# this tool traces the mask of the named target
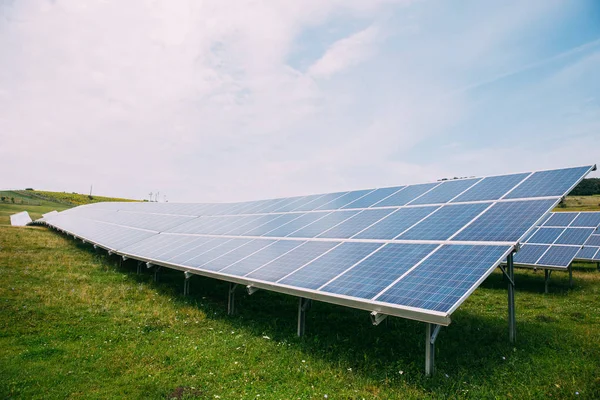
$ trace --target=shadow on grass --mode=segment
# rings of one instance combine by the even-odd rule
[[[539,293],[544,295],[545,285],[545,277],[543,269],[533,270],[519,268],[515,268],[515,283],[517,292]],[[567,270],[563,271],[556,270],[552,272],[549,283],[549,294],[556,293],[565,293],[570,291],[574,292],[587,289],[595,284],[583,279],[577,279],[576,275],[573,276],[573,286],[571,287],[569,283],[569,275]],[[504,280],[502,273],[498,271],[490,275],[480,286],[483,288],[507,291],[508,282]],[[595,269],[577,267],[572,270],[580,274],[589,274],[598,273]]]
[[[368,378],[384,383],[401,373],[405,380],[429,390],[443,387],[448,390],[448,376],[458,382],[466,380],[474,384],[485,385],[489,377],[501,369],[511,371],[512,364],[527,365],[539,350],[539,342],[562,342],[566,348],[578,345],[562,327],[553,325],[553,329],[548,329],[548,324],[554,321],[542,319],[527,324],[517,345],[509,344],[505,306],[499,308],[496,316],[485,316],[466,305],[453,314],[453,324],[442,328],[436,344],[436,365],[438,373],[430,380],[424,377],[425,328],[422,322],[390,317],[379,326],[372,326],[367,312],[315,301],[307,315],[306,324],[307,334],[301,338],[296,337],[296,326],[298,301],[295,297],[261,290],[250,296],[242,289],[236,290],[236,314],[231,316],[226,314],[228,282],[194,275],[190,282],[190,296],[183,296],[184,274],[180,271],[162,268],[159,283],[152,283],[160,295],[171,297],[176,303],[196,307],[204,312],[207,318],[224,321],[231,325],[232,330],[245,332],[256,337],[267,335],[274,340],[288,343],[305,353],[319,358],[341,369],[350,368]],[[154,271],[144,267],[140,275],[136,274],[136,260],[129,260],[122,263],[103,252],[97,256],[136,282],[152,282]],[[543,272],[541,278],[537,275],[518,274],[518,290],[543,291]],[[507,290],[500,274],[494,273],[484,282],[484,287]],[[92,246],[77,243],[78,248],[90,250]]]

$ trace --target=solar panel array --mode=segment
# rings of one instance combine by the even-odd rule
[[[225,204],[121,203],[97,203],[68,210],[47,218],[45,223],[121,255],[155,264],[242,284],[372,311],[446,325],[450,323],[450,315],[507,256],[523,238],[595,165],[572,168],[480,178],[441,181],[432,183]]]
[[[545,221],[538,226],[526,240],[520,251],[515,255],[514,260],[516,265],[527,267],[555,269],[567,269],[574,260],[600,261],[597,257],[600,244],[597,238],[600,225],[600,212],[557,212],[551,214]]]

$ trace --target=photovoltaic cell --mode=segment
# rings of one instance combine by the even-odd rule
[[[349,192],[325,204],[318,208],[320,210],[333,210],[342,208],[346,205],[360,198],[373,191],[372,188],[368,190],[362,190]]]
[[[586,246],[600,246],[600,234],[593,234],[595,235],[591,235],[587,241],[585,243]]]
[[[554,206],[557,200],[533,200],[529,201],[519,201],[499,203],[495,204],[464,230],[463,230],[451,240],[466,241],[517,241],[550,209]]]
[[[393,286],[374,300],[389,303],[443,312],[447,312],[484,277],[505,257],[512,246],[449,245],[444,245],[421,263]]]
[[[424,257],[435,249],[438,245],[416,244],[397,244],[391,243],[382,248],[330,283],[321,290],[328,292],[367,299],[372,298],[393,282],[412,267]]]
[[[513,260],[515,264],[535,264],[538,259],[543,255],[550,246],[548,245],[525,244],[521,248],[514,256]]]
[[[445,203],[451,200],[478,182],[481,179],[461,179],[457,180],[445,181],[433,189],[410,203],[411,205]]]
[[[210,270],[217,271],[232,265],[241,260],[266,247],[271,245],[276,242],[274,240],[256,239],[248,242],[235,249],[209,261],[202,265],[199,265],[200,268]]]
[[[534,235],[527,239],[527,243],[548,244],[552,244],[563,232],[565,228],[541,228],[536,231]]]
[[[251,241],[248,239],[241,239],[233,238],[235,239],[230,239],[216,247],[197,255],[194,257],[186,261],[186,265],[187,264],[194,267],[198,267],[203,265],[211,261],[216,258],[221,256]]]
[[[590,167],[580,167],[556,170],[535,172],[520,185],[507,195],[505,198],[510,199],[532,197],[555,196],[562,196],[577,182],[589,172]]]
[[[197,256],[203,253],[219,246],[229,241],[229,238],[210,238],[200,237],[198,241],[192,244],[189,249],[178,254],[167,260],[170,263],[180,265],[188,264],[188,262]]]
[[[323,194],[319,194],[315,195],[309,195],[299,198],[295,201],[286,204],[282,204],[281,207],[277,207],[273,212],[289,212],[299,207],[307,204],[325,195]]]
[[[567,268],[572,262],[575,256],[579,252],[579,247],[571,246],[551,246],[549,250],[536,262],[540,265],[563,267]]]
[[[596,253],[600,248],[600,247],[588,246],[584,246],[583,248],[579,250],[579,251],[575,257],[575,259],[584,260],[593,260]]]
[[[248,230],[243,233],[244,236],[260,236],[265,234],[300,217],[305,214],[299,213],[287,213],[285,214],[271,214],[271,219],[265,219],[265,223]]]
[[[328,210],[323,212],[303,213],[296,214],[296,213],[290,215],[296,215],[297,217],[288,223],[284,224],[273,229],[269,231],[261,236],[276,237],[284,237],[295,231],[299,230],[308,225],[313,223],[318,220],[326,216],[331,213]]]
[[[489,177],[486,177],[480,182],[450,202],[460,202],[475,201],[498,200],[510,190],[529,175],[528,173],[523,173],[517,174]]]
[[[266,281],[274,282],[282,278],[333,248],[340,242],[319,242],[314,241],[307,242],[272,262],[247,275],[247,277]]]
[[[398,206],[402,206],[405,205],[416,198],[421,195],[440,184],[436,183],[421,184],[408,186],[394,194],[373,205],[373,207]]]
[[[426,207],[403,208],[398,210],[384,219],[355,236],[356,239],[377,239],[390,240],[396,237],[409,228],[439,208],[439,206],[430,206]]]
[[[573,222],[570,226],[577,227],[600,227],[600,212],[581,212]]]
[[[572,245],[583,245],[593,232],[595,230],[591,228],[566,228],[563,234],[556,240],[555,244]]]
[[[492,203],[476,203],[474,204],[461,204],[444,206],[395,239],[402,240],[446,240],[487,208]]]
[[[380,243],[354,243],[348,242],[344,243],[283,279],[278,282],[280,283],[298,287],[313,289],[317,289],[367,256],[383,245]]]
[[[353,216],[340,224],[335,226],[321,234],[317,237],[332,238],[349,238],[361,231],[393,212],[393,209],[375,209],[371,210],[364,210]]]
[[[273,261],[293,249],[302,245],[307,242],[292,240],[281,240],[239,261],[232,265],[221,270],[220,272],[239,276],[243,276]]]
[[[360,211],[356,210],[344,210],[342,211],[334,211],[324,217],[305,227],[289,234],[288,237],[299,237],[312,238],[319,235],[325,231],[355,215]]]
[[[392,187],[376,189],[376,190],[343,207],[344,209],[349,208],[367,208],[373,205],[387,197],[404,188],[406,186],[401,186],[397,187]]]
[[[543,226],[566,227],[570,225],[577,216],[579,214],[575,212],[553,212],[547,220],[543,224]]]
[[[346,194],[348,192],[339,192],[333,193],[323,195],[317,198],[312,201],[299,206],[292,211],[310,211],[319,209],[322,206],[333,201]]]

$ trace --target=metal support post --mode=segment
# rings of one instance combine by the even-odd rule
[[[190,295],[189,294],[189,281],[192,275],[189,271],[185,271],[184,274],[184,288],[183,292],[184,296]]]
[[[137,273],[138,275],[141,274],[143,262],[142,261],[138,261],[137,264]]]
[[[428,377],[432,376],[435,371],[435,342],[439,333],[441,326],[436,324],[426,323],[425,362],[425,373]]]
[[[159,281],[161,266],[157,266],[155,267],[154,276],[154,280],[155,282],[159,282]]]
[[[600,262],[598,262],[597,265],[597,270],[600,271]]]
[[[231,283],[229,284],[228,297],[228,314],[230,315],[234,314],[235,310],[235,290],[237,286],[237,284]]]
[[[507,256],[507,268],[509,284],[508,285],[508,308],[509,330],[509,341],[513,344],[516,340],[516,323],[515,306],[514,291],[515,287],[514,282],[514,273],[513,252]]]
[[[572,265],[570,265],[568,269],[569,275],[569,287],[572,288],[573,286],[572,269]]]
[[[305,333],[305,323],[306,311],[310,310],[311,304],[311,299],[299,298],[298,319],[298,324],[297,333],[298,337],[302,337]]]
[[[545,293],[549,293],[549,281],[551,276],[552,270],[545,269],[544,271],[545,273]]]

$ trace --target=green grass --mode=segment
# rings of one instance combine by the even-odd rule
[[[191,282],[191,296],[182,297],[183,273],[165,269],[158,284],[153,282],[150,271],[135,275],[135,262],[118,263],[90,247],[39,227],[0,227],[0,398],[146,398],[251,399],[336,399],[461,398],[600,398],[600,274],[591,263],[574,265],[574,288],[568,288],[568,274],[556,272],[552,277],[549,295],[544,293],[543,271],[516,270],[517,344],[508,343],[506,284],[496,270],[453,315],[453,324],[442,329],[436,343],[436,376],[424,378],[424,324],[395,317],[374,328],[366,312],[317,302],[307,314],[307,336],[296,338],[297,298],[261,290],[250,297],[241,290],[237,292],[237,315],[227,316],[227,283],[194,276]]]
[[[566,196],[563,206],[558,207],[553,211],[596,211],[600,209],[600,195],[593,195],[589,196]]]
[[[130,202],[137,201],[139,200],[134,200],[122,198],[98,196],[94,195],[90,197],[90,196],[84,194],[60,192],[42,191],[32,190],[34,191],[16,191],[23,196],[28,196],[34,199],[44,200],[54,202],[66,204],[72,206],[102,202]]]

